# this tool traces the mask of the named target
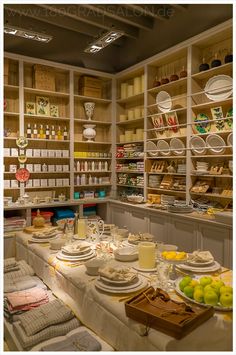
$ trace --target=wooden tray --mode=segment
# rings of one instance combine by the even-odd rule
[[[155,291],[153,287],[149,287],[148,289],[128,300],[125,304],[125,309],[127,317],[131,318],[147,326],[147,330],[150,327],[162,332],[175,338],[179,339],[185,336],[201,324],[211,317],[214,313],[213,307],[203,309],[202,307],[194,306],[190,306],[183,302],[180,302],[170,299],[169,295],[164,291],[158,288]]]

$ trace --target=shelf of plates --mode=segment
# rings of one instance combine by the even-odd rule
[[[144,68],[139,69],[117,77],[116,86],[116,92],[117,93],[116,102],[116,176],[117,196],[122,199],[129,195],[133,194],[144,195],[144,110],[144,97],[145,87]]]
[[[34,58],[23,57],[7,54],[4,69],[4,132],[5,180],[4,184],[5,196],[11,196],[14,201],[26,192],[32,197],[36,195],[56,197],[62,193],[69,199],[88,197],[84,190],[89,191],[89,197],[102,197],[109,196],[111,188],[111,119],[112,109],[111,90],[112,76],[91,71],[79,72],[74,68],[49,62],[39,65]],[[95,98],[96,93],[85,86],[81,87],[79,83],[83,76],[90,77],[101,84],[101,90]],[[14,176],[18,168],[25,168],[31,173],[28,181],[24,183],[19,183]],[[85,136],[84,132],[86,123],[96,124],[95,132],[97,137],[91,137],[91,142]],[[95,122],[88,122],[88,117],[85,113],[84,104],[87,102],[92,103],[95,107],[92,119]],[[16,138],[20,136],[28,138],[28,146],[24,149],[17,148]],[[102,190],[102,195],[97,193]]]
[[[201,40],[194,44],[192,48],[191,73],[191,113],[192,125],[190,142],[191,156],[190,174],[191,178],[190,194],[191,198],[199,202],[204,202],[207,200],[214,206],[220,206],[225,207],[232,203],[233,191],[232,167],[233,115],[232,78],[233,66],[232,59],[229,54],[232,52],[232,36],[231,29],[226,29],[219,33],[213,35],[209,38]],[[200,66],[205,70],[199,72]]]

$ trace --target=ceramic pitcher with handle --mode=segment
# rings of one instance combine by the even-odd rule
[[[87,222],[87,234],[89,238],[92,242],[98,242],[100,241],[100,237],[103,235],[104,231],[104,221],[100,219],[101,220],[93,219],[94,220],[88,219]]]

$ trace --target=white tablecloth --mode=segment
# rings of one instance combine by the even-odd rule
[[[98,291],[94,286],[95,278],[86,274],[86,269],[84,265],[72,268],[55,258],[55,253],[50,250],[49,245],[33,244],[28,244],[29,234],[19,232],[16,237],[17,257],[19,259],[23,258],[33,267],[37,275],[43,279],[57,296],[61,297],[65,303],[69,305],[83,323],[116,349],[122,351],[228,351],[232,350],[232,313],[215,313],[214,316],[194,330],[190,334],[179,340],[153,329],[150,330],[147,336],[143,336],[145,331],[145,327],[139,323],[132,320],[126,316],[125,311],[124,302],[119,302],[120,297],[105,294]]]

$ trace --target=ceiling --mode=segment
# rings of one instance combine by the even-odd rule
[[[170,5],[152,4],[121,4],[117,5],[111,4],[102,5],[86,4],[46,4],[30,5],[4,4],[4,23],[39,32],[44,32],[53,36],[52,40],[47,44],[42,43],[6,34],[4,36],[4,50],[10,52],[33,57],[114,73],[124,69],[220,23],[232,18],[232,5],[213,4],[183,5],[174,4]],[[124,36],[96,54],[90,54],[84,53],[85,47],[104,32],[110,30],[112,26],[124,31]]]

